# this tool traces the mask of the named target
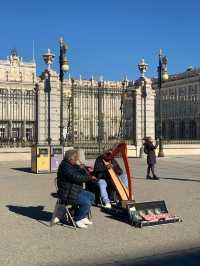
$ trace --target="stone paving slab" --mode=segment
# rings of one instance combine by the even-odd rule
[[[28,172],[29,162],[0,162],[0,231],[0,266],[34,266],[39,265],[43,266],[86,265],[109,265],[113,266],[120,265],[185,265],[190,266],[199,265],[200,233],[200,157],[174,157],[159,159],[158,164],[160,181],[144,180],[146,165],[145,159],[130,159],[135,178],[136,198],[138,202],[164,199],[170,212],[180,215],[183,219],[183,223],[171,224],[140,229],[136,229],[125,223],[114,219],[107,214],[101,212],[99,208],[93,208],[93,216],[94,224],[87,230],[75,230],[67,226],[56,225],[50,229],[49,222],[56,201],[49,195],[54,190],[54,182],[55,174],[36,175]]]

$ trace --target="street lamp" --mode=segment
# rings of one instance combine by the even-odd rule
[[[46,63],[48,67],[47,70],[50,71],[51,67],[52,62],[53,63],[55,56],[56,55],[52,54],[50,49],[48,49],[46,54],[45,52],[43,55],[43,59],[45,63]]]
[[[64,127],[63,122],[63,86],[64,76],[65,72],[69,71],[69,64],[66,55],[68,48],[68,47],[65,43],[63,38],[61,37],[59,41],[60,49],[59,63],[60,67],[59,79],[60,81],[60,144],[63,145],[64,145],[64,141],[63,130]]]
[[[46,69],[44,74],[45,82],[45,91],[48,95],[48,136],[47,140],[49,145],[51,144],[51,131],[50,133],[51,126],[51,122],[50,109],[51,111],[50,102],[51,104],[50,95],[51,91],[50,76],[51,64],[52,64],[55,57],[55,55],[51,53],[50,49],[48,49],[47,53],[44,53],[43,56],[44,61],[47,65],[47,71]]]
[[[37,83],[36,83],[34,88],[35,94],[35,143],[37,146],[38,142],[38,119],[39,121],[38,117],[39,119],[38,115],[39,117],[38,101],[39,88],[39,84]]]
[[[147,95],[146,88],[146,84],[145,73],[148,69],[149,64],[148,66],[147,62],[146,64],[143,58],[139,64],[138,63],[138,68],[140,72],[140,79],[142,90],[142,95],[141,95],[144,100],[144,109],[143,118],[144,116],[143,123],[144,123],[143,126],[144,130],[143,131],[143,139],[147,138],[146,137],[146,99]],[[143,157],[144,154],[143,145],[140,150],[140,157]]]
[[[158,84],[159,96],[159,100],[158,105],[159,103],[159,148],[158,157],[164,157],[163,145],[162,140],[163,136],[162,135],[162,122],[161,105],[161,96],[162,82],[168,80],[167,64],[168,62],[167,57],[163,55],[162,50],[163,49],[160,49],[159,53],[159,57],[158,74]]]

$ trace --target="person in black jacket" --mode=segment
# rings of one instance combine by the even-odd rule
[[[153,141],[151,137],[147,137],[146,139],[145,137],[144,150],[144,151],[147,155],[147,166],[148,164],[147,170],[147,174],[146,178],[148,179],[152,179],[156,180],[160,179],[156,176],[155,172],[156,156],[155,151],[158,146],[158,141],[156,141],[156,145],[153,144]],[[150,176],[150,170],[152,173],[153,177]]]
[[[108,194],[107,187],[109,186],[113,187],[110,175],[108,171],[108,169],[103,161],[104,159],[107,163],[108,161],[119,178],[125,185],[127,188],[128,186],[128,181],[127,176],[123,171],[116,160],[113,158],[112,154],[112,150],[106,150],[103,154],[96,158],[94,168],[93,174],[97,179],[97,183],[99,187],[100,191],[101,198],[103,203],[106,208],[111,208],[110,200]]]
[[[80,228],[87,228],[87,224],[88,225],[93,223],[87,219],[88,215],[95,198],[93,193],[84,190],[82,186],[84,182],[87,182],[91,180],[95,180],[96,178],[88,173],[85,168],[83,168],[76,163],[79,161],[78,151],[74,150],[68,150],[65,154],[64,160],[60,163],[57,174],[57,179],[58,195],[64,204],[79,205],[75,214],[76,225]]]

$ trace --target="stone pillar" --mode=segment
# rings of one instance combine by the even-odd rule
[[[136,152],[136,156],[139,157],[140,157],[140,150],[142,146],[142,133],[143,129],[142,122],[142,102],[141,91],[140,89],[136,87],[135,90],[135,132],[135,138]]]
[[[151,80],[145,77],[138,79],[134,84],[135,96],[135,105],[136,115],[135,119],[136,125],[136,153],[138,157],[140,156],[142,151],[143,145],[143,138],[147,136],[151,136],[154,140],[155,138],[155,92],[152,88],[152,84]]]
[[[13,125],[12,124],[12,120],[9,120],[8,122],[7,129],[8,134],[7,132],[8,138],[8,139],[12,138],[12,129]]]
[[[24,120],[22,126],[22,140],[25,141],[26,141],[26,120]]]
[[[50,121],[51,143],[54,144],[59,144],[60,132],[60,93],[59,78],[56,72],[52,70],[49,70],[50,78],[50,85],[51,89],[50,102],[51,107],[50,112]],[[39,111],[38,120],[38,143],[41,144],[47,144],[48,136],[48,101],[47,92],[45,92],[45,76],[46,75],[42,74],[41,79],[39,83],[38,104],[38,113]]]
[[[51,90],[51,115],[50,113],[51,121],[51,134],[52,144],[59,144],[60,142],[60,84],[59,77],[55,71],[51,71],[50,73],[51,77],[50,76]]]
[[[155,138],[155,90],[152,89],[152,81],[149,79],[145,78],[146,82],[146,90],[147,94],[146,99],[146,136],[151,136],[154,140]]]

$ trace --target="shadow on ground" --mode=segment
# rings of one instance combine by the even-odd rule
[[[22,167],[20,168],[10,168],[13,170],[23,172],[30,173],[34,173],[32,172],[30,167]]]
[[[101,209],[102,213],[104,213],[106,218],[116,220],[120,222],[122,222],[126,224],[130,224],[129,219],[128,212],[121,212],[123,211],[119,212],[121,211],[115,212],[117,211],[112,211],[112,209],[109,209],[103,208]]]
[[[44,210],[44,206],[25,206],[27,207],[21,206],[8,205],[6,206],[9,210],[9,211],[13,212],[19,215],[25,216],[27,217],[35,220],[49,222],[51,220],[52,214],[51,212],[45,211]]]
[[[89,265],[108,266],[156,266],[198,266],[200,261],[200,248],[193,248],[195,249],[190,249],[179,251],[177,253],[177,251],[157,256],[151,256],[135,259],[128,259],[117,261],[119,260],[114,260],[114,262],[107,263],[101,262],[95,262],[94,260],[93,264],[89,264]],[[61,266],[65,266],[63,265],[58,265]]]
[[[195,248],[197,249],[192,249],[184,250],[180,252],[175,252],[171,254],[164,254],[160,256],[150,257],[142,259],[129,261],[120,264],[118,265],[131,266],[147,266],[145,265],[152,266],[197,266],[199,265],[200,257],[200,248]]]
[[[184,178],[170,177],[160,177],[160,179],[174,181],[181,181],[196,182],[200,182],[200,179],[194,179],[188,178]]]

